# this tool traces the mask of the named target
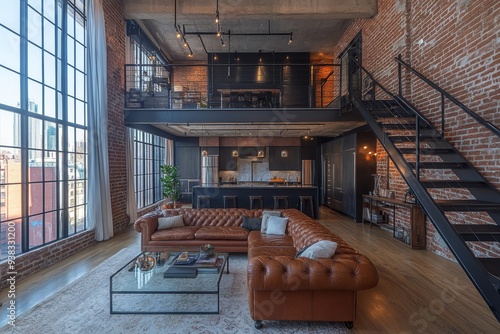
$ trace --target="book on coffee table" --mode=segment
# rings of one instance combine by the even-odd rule
[[[215,262],[209,264],[205,263],[199,263],[201,264],[196,263],[196,267],[198,268],[198,272],[203,273],[216,273],[220,272],[223,262],[223,258],[219,258],[215,257]]]
[[[211,266],[215,265],[215,264],[218,259],[218,257],[216,256],[207,257],[201,254],[200,255],[196,261],[196,265],[207,265]]]
[[[189,267],[183,266],[185,267],[170,266],[164,274],[164,278],[196,278],[197,276],[198,271],[196,267]]]

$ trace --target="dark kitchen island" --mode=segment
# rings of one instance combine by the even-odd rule
[[[294,208],[299,209],[299,196],[313,196],[314,215],[317,219],[318,209],[318,188],[313,186],[289,185],[269,185],[261,183],[249,184],[206,185],[193,186],[193,208],[197,208],[197,197],[201,195],[210,196],[210,208],[224,208],[223,196],[228,195],[237,196],[238,207],[250,209],[250,203],[249,196],[262,196],[264,209],[273,209],[274,205],[274,196],[288,196],[288,208]]]

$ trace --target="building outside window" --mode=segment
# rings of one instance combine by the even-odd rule
[[[85,0],[14,0],[0,2],[0,90],[0,199],[0,261],[6,258],[9,241],[14,243],[16,253],[23,253],[69,236],[87,229],[86,213],[87,199],[87,141],[86,40]],[[70,191],[73,189],[85,189],[80,193]]]

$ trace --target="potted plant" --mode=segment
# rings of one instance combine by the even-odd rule
[[[180,186],[179,171],[177,166],[169,165],[161,165],[160,168],[163,175],[161,179],[163,186],[163,193],[164,197],[172,201],[173,201],[173,207],[176,208],[177,206],[177,201],[180,196]]]

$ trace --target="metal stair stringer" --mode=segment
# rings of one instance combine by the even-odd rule
[[[403,155],[398,149],[388,135],[382,128],[372,115],[369,108],[363,100],[355,94],[352,98],[353,104],[364,117],[400,173],[416,197],[429,218],[433,223],[436,229],[443,239],[481,295],[499,322],[500,320],[500,286],[498,286],[498,278],[494,278],[487,272],[480,259],[476,258],[464,240],[450,222],[443,211],[418,179],[413,171],[413,167],[406,160]]]

